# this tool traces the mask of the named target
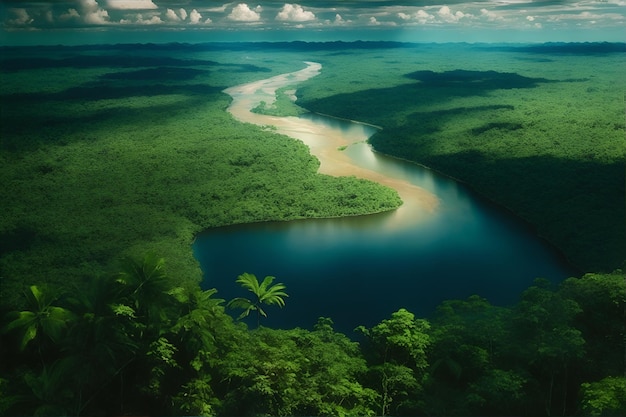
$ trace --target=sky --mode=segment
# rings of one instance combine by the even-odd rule
[[[270,0],[224,2],[219,0],[0,0],[0,44],[69,44],[92,43],[254,41],[302,40],[306,41],[357,40],[391,40],[409,42],[471,42],[626,41],[626,0],[590,0],[572,1],[550,0],[359,0],[300,0],[296,3]]]

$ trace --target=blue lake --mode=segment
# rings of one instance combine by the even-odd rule
[[[273,306],[267,308],[269,318],[262,320],[263,325],[282,328],[300,327],[311,328],[320,316],[332,318],[338,330],[349,333],[358,325],[372,326],[400,308],[406,308],[419,316],[428,317],[443,300],[464,298],[477,294],[498,305],[513,305],[538,276],[556,282],[578,274],[554,248],[536,236],[528,225],[454,181],[418,165],[373,153],[366,142],[349,146],[344,152],[358,165],[419,186],[435,194],[439,200],[438,208],[431,212],[406,212],[400,217],[394,212],[348,218],[303,220],[240,225],[211,229],[197,236],[193,249],[204,273],[204,288],[218,288],[218,296],[227,300],[249,294],[235,283],[237,276],[245,272],[255,274],[260,280],[267,275],[276,276],[276,281],[286,284],[289,296],[283,309]],[[376,129],[367,126],[316,115],[303,116],[343,131],[347,135],[372,135]]]

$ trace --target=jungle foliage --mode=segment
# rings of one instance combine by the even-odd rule
[[[508,308],[495,306],[479,296],[442,302],[432,319],[419,318],[402,308],[371,328],[360,326],[352,336],[335,332],[331,318],[320,318],[313,329],[272,329],[261,326],[252,331],[225,312],[225,302],[216,290],[180,286],[181,277],[166,272],[164,259],[151,254],[119,263],[120,273],[91,277],[87,287],[75,292],[54,285],[26,287],[24,309],[1,312],[2,357],[13,359],[0,364],[0,413],[6,415],[309,415],[622,415],[626,410],[624,387],[626,383],[626,275],[621,271],[570,278],[554,289],[546,280],[539,280],[522,294],[519,303]],[[271,287],[271,278],[263,292],[285,299],[285,288]],[[283,311],[272,305],[272,314],[289,314],[288,300]],[[252,280],[250,273],[240,280],[245,289]]]
[[[303,68],[303,59],[322,62],[326,70],[299,89],[300,106],[385,127],[372,141],[377,150],[417,161],[458,178],[527,219],[583,269],[609,271],[624,259],[624,210],[623,89],[621,49],[593,55],[593,66],[574,52],[546,56],[541,50],[504,48],[479,55],[480,47],[450,46],[442,53],[432,53],[434,46],[357,45],[280,45],[268,55],[264,45],[220,47],[168,45],[23,48],[3,48],[0,58],[0,211],[1,358],[0,367],[0,414],[11,415],[477,415],[618,415],[626,413],[626,280],[623,272],[589,274],[564,281],[557,289],[539,280],[511,307],[498,307],[479,297],[443,302],[432,318],[419,318],[401,309],[371,328],[360,327],[356,335],[336,333],[329,318],[322,318],[313,329],[249,329],[225,312],[226,301],[199,287],[201,273],[189,247],[195,234],[208,227],[271,220],[353,215],[390,210],[401,204],[395,191],[357,178],[335,178],[316,174],[318,163],[302,144],[259,127],[240,124],[225,111],[230,99],[221,92],[225,87]],[[288,314],[288,298],[283,312],[270,305],[271,314]],[[155,255],[143,256],[144,252],[168,254],[168,262]]]
[[[292,71],[305,64],[282,65],[268,60],[267,56],[234,51],[177,52],[140,47],[130,52],[123,47],[109,49],[55,48],[5,48],[0,65],[2,84],[0,123],[0,211],[0,269],[3,303],[14,304],[22,284],[35,276],[48,283],[80,283],[95,271],[110,272],[114,261],[146,249],[170,254],[170,265],[194,285],[202,275],[189,247],[196,233],[211,227],[274,220],[348,216],[392,210],[402,203],[395,191],[372,182],[351,177],[338,178],[317,174],[319,163],[302,143],[258,127],[237,122],[225,111],[231,99],[220,91],[234,84],[272,75],[272,71]],[[241,64],[243,53],[250,59]]]
[[[625,133],[623,93],[626,88],[626,79],[623,74],[626,48],[623,44],[588,44],[490,47],[463,45],[419,45],[368,51],[350,49],[321,58],[324,69],[320,75],[304,83],[298,90],[298,104],[312,111],[375,124],[384,128],[369,140],[377,151],[419,163],[461,181],[530,222],[540,235],[552,242],[580,269],[586,271],[610,271],[620,266],[626,252],[625,158],[624,137]]]

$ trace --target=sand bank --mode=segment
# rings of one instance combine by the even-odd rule
[[[390,177],[376,171],[360,167],[344,152],[339,149],[364,141],[368,137],[361,135],[347,135],[341,130],[325,124],[298,117],[280,117],[257,114],[250,111],[263,101],[269,105],[275,101],[277,89],[296,84],[319,74],[322,66],[318,63],[306,62],[307,67],[302,70],[232,87],[225,90],[233,99],[228,111],[238,120],[263,126],[273,126],[277,132],[300,140],[309,146],[312,155],[320,160],[320,173],[336,176],[354,176],[374,181],[397,190],[404,203],[396,212],[397,221],[407,217],[421,217],[420,214],[433,213],[439,202],[435,195],[424,189],[406,181]]]

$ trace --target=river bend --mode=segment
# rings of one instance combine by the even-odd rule
[[[335,321],[337,329],[348,333],[359,324],[372,326],[402,306],[419,315],[428,316],[441,301],[478,294],[495,304],[511,304],[516,302],[521,292],[539,276],[557,282],[576,273],[553,248],[537,237],[527,225],[507,212],[474,194],[465,187],[418,165],[374,153],[365,141],[378,130],[370,125],[309,113],[299,117],[279,117],[257,114],[249,111],[263,101],[272,104],[277,88],[295,85],[320,73],[322,67],[319,63],[306,62],[307,67],[299,71],[233,87],[224,91],[234,98],[228,110],[239,121],[275,127],[278,132],[303,141],[320,161],[320,173],[334,175],[353,175],[382,183],[397,190],[405,204],[393,212],[338,219],[316,219],[231,226],[211,229],[199,235],[194,244],[194,254],[201,264],[205,277],[204,287],[218,287],[220,297],[228,299],[245,294],[233,281],[240,273],[249,272],[260,278],[270,274],[287,285],[287,305],[283,311],[270,308],[270,316],[264,324],[279,327],[311,327],[319,316],[331,317]]]

